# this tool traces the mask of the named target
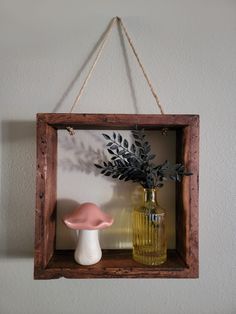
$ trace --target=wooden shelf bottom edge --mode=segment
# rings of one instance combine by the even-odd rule
[[[70,250],[56,250],[51,260],[45,269],[41,269],[35,268],[35,279],[54,279],[62,277],[69,278],[137,278],[197,278],[196,274],[190,274],[189,269],[176,250],[168,250],[167,261],[159,266],[148,266],[135,262],[132,258],[132,250],[103,250],[103,255],[101,260],[99,263],[89,266],[84,266],[77,264],[74,260],[73,255],[74,251]]]

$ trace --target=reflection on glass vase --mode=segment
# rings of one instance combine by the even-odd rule
[[[165,213],[163,209],[158,205],[156,198],[157,189],[144,189],[144,196],[143,205],[134,209],[133,214],[133,259],[138,262],[143,264],[150,265],[157,265],[161,264],[165,262],[167,257],[167,245],[165,225]]]

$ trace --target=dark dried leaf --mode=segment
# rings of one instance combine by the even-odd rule
[[[114,150],[118,148],[119,147],[115,144],[114,144],[110,146],[110,149]]]
[[[131,156],[133,155],[131,153],[127,153],[123,155],[123,158],[127,158],[126,159],[130,157]]]
[[[126,170],[125,168],[122,168],[118,170],[121,172],[119,173],[124,174]]]
[[[138,162],[136,158],[135,157],[131,155],[128,159],[127,157],[127,160],[131,167],[132,166],[133,167],[134,165],[134,167],[138,166]]]
[[[114,178],[118,178],[119,176],[119,174],[115,174],[111,177]]]
[[[152,154],[148,156],[146,160],[148,161],[152,160],[157,156],[153,154]]]
[[[124,181],[128,181],[131,180],[129,177],[126,177]]]
[[[114,155],[114,153],[111,149],[107,149],[107,150],[110,154]]]
[[[127,150],[122,150],[118,152],[118,155],[123,155],[126,151]]]
[[[134,144],[132,144],[130,149],[131,151],[131,152],[135,153],[136,152],[136,148]]]
[[[117,159],[117,162],[118,166],[122,167],[125,166],[124,162],[123,161],[119,159],[118,161]]]
[[[129,145],[127,140],[125,139],[124,138],[123,144],[125,148],[128,148]]]
[[[121,175],[119,178],[119,180],[122,180],[126,178],[126,175]]]
[[[105,176],[109,176],[113,173],[109,171],[104,174]]]
[[[192,175],[192,172],[184,172],[184,166],[179,163],[171,166],[167,160],[163,164],[157,165],[151,162],[156,156],[151,153],[151,146],[145,138],[144,130],[138,131],[139,130],[131,132],[135,140],[135,144],[130,144],[130,150],[128,141],[122,137],[119,133],[113,132],[112,136],[105,134],[102,135],[108,141],[107,146],[108,153],[112,155],[109,162],[103,162],[103,166],[95,163],[95,168],[101,169],[101,173],[107,176],[112,176],[112,178],[121,180],[137,182],[145,188],[162,187],[165,180],[169,179],[176,181],[181,181],[182,177]]]
[[[131,131],[133,135],[134,134],[139,135],[140,134],[140,130],[136,130],[138,129],[134,130]]]
[[[107,140],[111,140],[110,136],[104,133],[102,134],[105,139]]]
[[[103,168],[102,166],[98,164],[94,164],[96,168],[100,169],[104,169]]]
[[[122,139],[122,138],[121,134],[118,133],[118,141],[121,145]]]

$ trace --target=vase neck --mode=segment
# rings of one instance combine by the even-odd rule
[[[147,203],[153,203],[157,204],[157,197],[156,199],[157,189],[155,188],[151,189],[144,189],[144,202]]]

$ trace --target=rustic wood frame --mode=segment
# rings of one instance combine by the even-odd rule
[[[198,196],[199,140],[199,115],[154,115],[104,114],[53,114],[43,113],[37,115],[37,178],[35,222],[35,244],[34,279],[50,279],[62,277],[71,278],[192,278],[198,278]],[[185,177],[181,184],[177,184],[176,203],[176,250],[168,250],[168,257],[167,262],[157,267],[141,265],[131,259],[131,250],[104,250],[102,260],[97,264],[90,266],[80,266],[74,262],[72,251],[55,250],[56,230],[56,207],[57,203],[56,192],[57,152],[57,129],[64,129],[69,126],[78,129],[133,129],[137,127],[146,129],[155,130],[165,127],[176,130],[176,142],[177,162],[183,162],[187,169],[193,171],[193,176]]]

